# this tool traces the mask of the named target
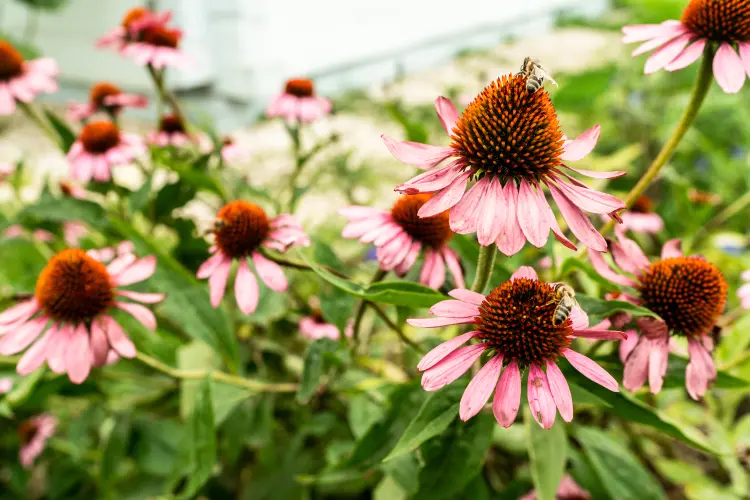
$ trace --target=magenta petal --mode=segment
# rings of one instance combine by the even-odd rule
[[[446,187],[452,183],[456,177],[460,175],[463,169],[462,160],[455,160],[444,166],[436,168],[415,177],[396,187],[395,191],[408,194],[425,193],[438,191]]]
[[[91,324],[90,335],[90,340],[93,362],[94,366],[103,366],[106,362],[107,357],[110,347],[109,341],[108,340],[100,318],[96,318]]]
[[[573,418],[573,403],[571,393],[565,377],[557,365],[552,360],[546,360],[546,373],[553,399],[562,418],[567,422],[571,422]]]
[[[572,326],[574,333],[579,330],[584,330],[588,328],[589,324],[589,318],[587,314],[580,306],[576,304],[571,311],[570,316]]]
[[[679,56],[688,44],[694,37],[690,32],[677,37],[661,47],[656,51],[647,59],[644,70],[645,75],[651,74],[663,68]]]
[[[162,301],[166,296],[165,294],[149,293],[136,292],[127,290],[118,290],[116,293],[117,295],[128,298],[135,301],[148,304],[154,304]]]
[[[627,338],[620,342],[619,347],[619,357],[622,363],[624,364],[626,360],[638,343],[639,337],[637,333],[633,330],[629,330],[624,332]]]
[[[45,362],[49,339],[56,330],[52,328],[50,328],[45,335],[30,347],[24,354],[18,362],[16,370],[19,375],[25,376],[35,371]]]
[[[488,348],[483,344],[477,344],[459,348],[451,353],[438,363],[428,370],[423,373],[421,384],[425,390],[430,392],[435,391],[451,383],[461,377],[481,355]]]
[[[666,373],[668,358],[668,338],[663,338],[650,341],[651,348],[649,353],[648,370],[649,387],[653,394],[659,394],[663,385],[663,379]]]
[[[546,429],[550,429],[554,423],[556,415],[556,407],[545,372],[536,364],[530,364],[527,383],[527,396],[532,415],[539,425]]]
[[[485,299],[485,296],[477,292],[472,291],[467,289],[454,289],[448,293],[448,295],[464,302],[479,306],[482,304]]]
[[[480,314],[479,309],[477,306],[458,300],[446,300],[437,303],[430,308],[430,313],[436,316],[456,318],[471,317],[475,317]]]
[[[459,234],[469,234],[477,231],[477,227],[481,205],[481,201],[486,191],[489,186],[488,182],[479,181],[472,186],[463,196],[459,202],[451,209],[449,219],[451,230]]]
[[[112,277],[116,286],[124,286],[143,281],[154,274],[156,267],[156,258],[152,255],[139,260],[134,263],[118,274]]]
[[[595,125],[580,135],[574,140],[568,140],[563,145],[563,152],[559,159],[565,161],[577,161],[587,156],[594,148],[599,138],[601,129],[599,125]]]
[[[407,319],[407,323],[415,327],[432,328],[442,327],[451,325],[468,324],[474,323],[474,318],[431,318],[419,319],[413,318],[415,319]]]
[[[548,185],[550,192],[565,220],[576,237],[590,249],[602,252],[606,251],[607,247],[606,241],[600,233],[595,229],[586,215],[576,206],[560,191],[554,185]]]
[[[462,289],[465,285],[463,273],[458,257],[454,251],[446,246],[442,250],[442,254],[446,264],[452,275],[456,286]]]
[[[619,388],[615,379],[605,370],[594,361],[587,357],[570,349],[563,349],[563,356],[582,374],[591,380],[614,392],[619,392]]]
[[[232,260],[221,253],[221,260],[214,270],[209,279],[210,303],[214,308],[218,307],[224,295],[227,282],[231,268]]]
[[[497,385],[493,402],[493,413],[498,423],[502,426],[507,428],[511,426],[515,419],[520,406],[521,390],[521,373],[515,360],[511,360],[502,373]]]
[[[69,325],[64,326],[58,330],[54,323],[50,328],[48,346],[45,353],[48,365],[53,372],[60,374],[65,372],[65,353],[70,342],[70,338],[72,334],[73,327]]]
[[[84,325],[78,325],[72,332],[68,347],[65,353],[65,367],[70,380],[75,384],[81,384],[89,376],[93,361],[93,355],[90,349],[88,334]]]
[[[435,107],[439,118],[446,132],[451,135],[454,127],[459,118],[459,114],[455,106],[450,99],[440,96],[435,100]]]
[[[14,355],[26,349],[42,332],[50,319],[46,315],[38,318],[32,319],[22,325],[17,329],[0,338],[0,354],[5,355]]]
[[[459,413],[461,420],[466,421],[477,414],[481,410],[488,400],[497,383],[502,369],[503,355],[498,353],[484,365],[472,379],[464,392],[460,402]]]
[[[257,272],[263,282],[272,290],[280,293],[286,291],[288,284],[282,268],[277,263],[267,259],[258,252],[255,252],[251,255]]]
[[[235,299],[240,310],[244,314],[252,314],[257,307],[259,297],[259,293],[257,281],[248,264],[246,258],[240,259],[237,274],[235,280]]]
[[[608,172],[587,170],[574,168],[567,165],[562,166],[567,169],[588,177],[599,179],[610,179],[617,178],[623,176],[628,173],[624,171],[614,171]]]
[[[578,338],[584,338],[600,340],[624,340],[628,337],[624,332],[611,330],[585,329],[581,330],[574,330],[573,335]]]
[[[153,313],[147,307],[135,303],[115,302],[115,306],[130,314],[147,328],[152,331],[156,331],[156,319]]]
[[[549,225],[547,220],[543,213],[537,206],[537,196],[530,184],[524,179],[521,183],[519,192],[517,216],[519,224],[526,239],[535,246],[540,248],[546,244],[549,233]]]
[[[490,181],[489,177],[486,177],[479,182],[487,183],[487,187],[481,200],[478,211],[479,218],[477,222],[477,238],[481,246],[489,246],[496,240],[502,230],[503,218],[503,207],[506,203],[504,194],[499,181],[493,177]]]
[[[32,299],[19,303],[7,309],[0,314],[0,324],[9,324],[23,321],[24,322],[33,315],[40,309],[36,299]]]
[[[538,276],[535,270],[528,266],[521,266],[514,272],[510,278],[510,280],[516,280],[514,279],[524,278],[536,281],[538,281]]]
[[[750,75],[750,44],[742,42],[738,42],[738,46],[740,57],[746,72],[749,77]]]
[[[417,366],[419,371],[424,371],[432,367],[444,359],[448,355],[477,335],[477,332],[472,331],[453,338],[438,345],[429,352],[422,358]]]
[[[661,259],[675,258],[684,256],[681,250],[681,239],[672,239],[665,243],[662,249],[661,255]]]
[[[119,324],[111,317],[106,316],[102,319],[104,328],[110,345],[116,353],[125,358],[134,358],[136,354],[136,350],[135,346]]]
[[[210,277],[213,273],[225,259],[224,253],[217,252],[206,260],[199,268],[196,275],[198,279],[204,279]]]
[[[513,180],[508,181],[503,189],[504,197],[504,205],[505,219],[502,225],[502,229],[496,241],[496,245],[501,252],[508,256],[512,256],[523,248],[526,241],[517,218],[518,191]]]
[[[404,163],[423,169],[432,168],[453,154],[453,149],[449,147],[441,147],[408,141],[398,142],[385,135],[380,136],[388,149],[395,158]]]
[[[449,186],[441,190],[423,205],[418,212],[418,216],[423,218],[437,215],[451,208],[460,201],[465,192],[467,183],[471,173],[465,172],[457,177]]]
[[[601,253],[593,250],[589,249],[588,253],[590,261],[597,272],[603,277],[615,283],[625,286],[635,286],[636,282],[633,280],[617,273],[612,270],[604,260]]]
[[[644,24],[625,26],[621,28],[624,35],[623,39],[623,43],[629,43],[640,42],[657,38],[662,38],[666,36],[676,36],[683,33],[687,30],[681,22],[676,20],[668,20],[658,24]]]
[[[730,44],[722,43],[714,56],[713,65],[713,72],[717,82],[724,92],[730,94],[737,93],[743,86],[746,75],[744,66],[742,61]]]
[[[706,43],[706,39],[698,39],[683,50],[680,54],[664,67],[665,70],[670,72],[682,69],[695,62],[703,54]]]
[[[608,214],[614,211],[620,210],[625,208],[624,202],[616,197],[590,188],[584,184],[577,180],[560,171],[565,180],[560,177],[555,178],[557,188],[570,200],[579,208],[588,212],[600,214]],[[546,185],[550,186],[549,181]]]

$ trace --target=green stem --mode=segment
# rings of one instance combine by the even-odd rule
[[[361,300],[356,310],[353,324],[352,345],[351,352],[355,353],[359,343],[359,334],[364,313],[367,306],[370,305],[367,300]],[[378,270],[370,281],[371,284],[381,281],[386,276],[388,272],[381,269]]]
[[[420,354],[424,354],[424,350],[417,344],[406,336],[402,329],[392,321],[378,305],[372,302],[367,303],[390,329],[394,331],[403,342]]]
[[[270,392],[276,393],[295,392],[298,390],[298,385],[293,383],[274,383],[249,379],[228,374],[220,371],[186,370],[174,368],[164,363],[141,352],[136,352],[136,359],[154,369],[174,378],[185,380],[199,380],[208,377],[215,381],[244,388],[257,393]]]
[[[166,102],[169,104],[173,112],[180,122],[185,126],[188,126],[179,103],[173,93],[166,88],[165,79],[165,74],[164,70],[158,72],[151,64],[147,64],[147,69],[156,87],[159,98],[159,110],[162,106],[161,103]],[[161,111],[159,114],[159,118],[161,118]]]
[[[750,348],[738,356],[731,360],[719,366],[720,371],[728,371],[734,368],[743,364],[750,359]]]
[[[261,253],[270,260],[282,266],[306,271],[314,271],[310,266],[303,262],[292,260],[274,253],[269,252],[265,250],[261,250]],[[321,265],[319,266],[338,277],[349,280],[348,276],[330,267]]]
[[[495,246],[491,244],[488,246],[480,246],[475,279],[473,284],[471,290],[482,294],[489,281],[493,271],[496,254]]]
[[[701,66],[689,101],[678,124],[670,137],[664,145],[645,173],[627,195],[625,202],[626,208],[630,208],[640,196],[658,176],[661,170],[671,157],[685,134],[693,123],[706,96],[710,87],[713,77],[712,65],[714,50],[713,46],[707,45],[703,55]],[[614,221],[610,220],[599,232],[603,235],[612,230],[614,226]]]
[[[750,203],[750,190],[744,194],[739,198],[738,198],[698,229],[691,245],[694,247],[696,242],[700,240],[709,230],[715,227],[719,227],[732,217],[743,211]]]
[[[33,122],[43,131],[48,138],[62,150],[63,149],[63,145],[59,136],[55,130],[48,124],[46,120],[41,117],[37,111],[32,105],[21,101],[17,101],[18,106],[27,116]]]

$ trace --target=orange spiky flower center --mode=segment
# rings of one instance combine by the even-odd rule
[[[172,29],[159,25],[146,28],[142,34],[142,38],[145,43],[156,46],[176,49],[179,45],[180,40],[182,36],[182,32],[177,29]]]
[[[133,22],[140,20],[147,15],[151,14],[150,10],[144,7],[136,7],[131,9],[126,13],[121,22],[121,27],[128,29],[130,28]]]
[[[453,236],[449,223],[449,210],[433,216],[422,218],[418,216],[419,209],[432,198],[432,194],[416,194],[414,195],[404,195],[398,199],[391,209],[391,214],[396,223],[400,225],[407,234],[424,245],[434,248],[442,248]]]
[[[677,257],[656,261],[643,272],[639,279],[638,289],[645,306],[659,315],[674,333],[692,336],[700,336],[710,333],[725,305],[727,293],[727,284],[725,278],[716,266],[699,257]]]
[[[13,45],[6,41],[0,39],[0,81],[7,81],[22,74],[24,59],[20,53]]]
[[[683,12],[681,20],[690,31],[696,35],[717,42],[750,42],[750,0],[692,0]]]
[[[515,359],[522,368],[534,363],[543,366],[546,359],[555,361],[570,344],[570,336],[573,332],[571,318],[567,319],[558,325],[553,325],[553,317],[556,306],[554,288],[546,283],[525,278],[518,278],[506,282],[491,291],[480,306],[480,315],[476,320],[475,330],[479,332],[478,338],[505,355],[506,360]]]
[[[107,107],[116,108],[120,106],[105,106],[104,101],[106,97],[122,94],[121,89],[113,84],[108,82],[100,82],[92,86],[89,97],[90,101],[97,109]]]
[[[180,133],[185,134],[186,130],[184,124],[178,115],[174,114],[169,114],[162,116],[159,127],[161,131],[171,135],[171,134]]]
[[[55,321],[77,324],[91,321],[112,306],[114,296],[114,288],[105,266],[79,249],[66,249],[52,257],[39,276],[36,285],[35,296],[43,311]]]
[[[548,94],[543,88],[531,93],[526,88],[526,76],[506,75],[491,83],[465,108],[452,132],[452,146],[467,165],[479,169],[478,176],[497,175],[502,180],[508,179],[538,181],[561,163],[563,137],[555,110]]]
[[[84,126],[80,134],[80,139],[85,150],[90,153],[95,154],[100,154],[108,151],[119,144],[120,140],[119,128],[111,122],[107,121],[97,121],[91,122]]]
[[[298,78],[288,80],[285,87],[285,93],[298,97],[310,97],[314,95],[314,85],[311,79]]]
[[[216,245],[226,255],[232,258],[239,258],[249,255],[258,248],[270,232],[270,223],[266,214],[261,208],[254,204],[244,201],[233,201],[221,208],[217,215],[214,232]]]

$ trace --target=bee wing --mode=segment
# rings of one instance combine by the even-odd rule
[[[553,84],[556,86],[560,86],[558,84],[544,69],[539,66],[537,66],[536,71],[538,77],[544,78],[548,80]]]

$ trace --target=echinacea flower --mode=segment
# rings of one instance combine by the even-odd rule
[[[349,219],[349,224],[341,231],[344,238],[358,238],[361,242],[374,244],[377,249],[376,256],[382,270],[387,271],[394,270],[399,276],[403,276],[414,266],[420,253],[424,252],[424,260],[420,276],[420,283],[436,289],[441,287],[445,281],[447,266],[454,278],[457,288],[464,288],[463,274],[457,254],[446,245],[454,235],[449,226],[449,215],[447,211],[423,218],[417,216],[418,211],[431,199],[432,195],[405,195],[398,199],[390,211],[361,206],[352,206],[341,209],[339,213]]]
[[[237,272],[234,285],[235,299],[240,310],[245,314],[252,314],[257,307],[259,296],[258,282],[248,263],[248,258],[251,258],[257,274],[266,286],[275,292],[284,292],[287,288],[287,281],[282,268],[276,263],[262,255],[261,247],[283,252],[292,246],[309,246],[310,240],[294,217],[288,214],[282,214],[270,220],[263,209],[247,201],[233,201],[221,208],[218,213],[214,230],[215,243],[211,248],[212,256],[201,265],[197,272],[198,279],[209,278],[210,299],[212,307],[217,307],[223,298],[233,261],[238,261]]]
[[[744,284],[738,289],[737,294],[740,300],[740,304],[742,308],[750,310],[750,270],[746,270],[748,271],[743,272],[741,276],[747,283]]]
[[[233,163],[244,160],[248,157],[248,151],[229,136],[223,137],[217,147],[209,137],[201,136],[199,139],[201,152],[205,154],[219,153],[222,159],[226,163]]]
[[[179,116],[175,114],[165,114],[160,120],[159,126],[158,130],[151,131],[147,136],[147,142],[152,145],[163,147],[169,146],[180,147],[186,146],[192,142],[192,138],[188,134],[186,130],[185,125]]]
[[[556,500],[591,500],[592,498],[591,494],[586,490],[580,487],[572,478],[572,477],[566,474],[562,479],[557,489],[555,496]],[[536,492],[533,489],[531,492],[519,498],[518,500],[537,500]]]
[[[526,76],[506,75],[493,82],[474,99],[460,115],[450,100],[441,96],[435,103],[437,113],[452,142],[449,147],[435,146],[412,142],[397,142],[384,135],[383,139],[390,152],[400,161],[428,171],[415,177],[396,187],[396,191],[409,194],[435,193],[434,197],[419,210],[419,217],[428,217],[450,209],[450,228],[458,234],[476,233],[480,245],[487,246],[496,243],[500,251],[509,256],[519,252],[527,240],[536,247],[545,246],[551,229],[558,241],[573,250],[577,247],[563,235],[543,190],[546,186],[574,235],[587,246],[599,251],[606,251],[606,243],[583,212],[615,215],[626,206],[616,197],[592,189],[568,174],[564,170],[595,178],[607,179],[620,176],[626,172],[603,172],[575,169],[566,163],[579,160],[591,152],[599,138],[599,126],[592,127],[575,140],[565,140],[548,93],[543,88],[531,93],[526,89]]]
[[[10,239],[27,236],[29,234],[23,226],[17,224],[7,227],[3,233],[3,236]],[[55,240],[55,235],[47,230],[41,229],[35,229],[30,234],[32,239],[37,242],[51,242]]]
[[[439,302],[429,310],[436,318],[406,320],[413,326],[431,328],[465,324],[473,325],[474,330],[444,342],[425,355],[417,366],[423,372],[422,387],[428,391],[436,391],[461,377],[486,351],[491,357],[469,383],[459,404],[459,417],[465,421],[479,413],[494,390],[493,412],[499,424],[507,428],[514,422],[519,408],[522,389],[522,371],[528,369],[527,394],[531,412],[538,424],[547,429],[552,427],[558,409],[564,421],[569,422],[573,419],[573,404],[570,390],[565,377],[557,365],[561,356],[586,377],[612,391],[619,391],[616,380],[594,361],[570,348],[573,338],[622,339],[624,334],[618,331],[588,329],[587,314],[576,305],[566,320],[556,325],[552,322],[556,304],[553,285],[539,281],[533,268],[524,266],[518,269],[510,279],[485,295],[464,289],[455,289],[448,294],[455,299]],[[479,340],[476,344],[464,346],[471,339]]]
[[[128,11],[122,19],[121,24],[97,40],[96,46],[99,48],[105,48],[112,47],[120,51],[129,44],[140,40],[143,33],[147,28],[165,26],[171,19],[172,15],[170,11],[159,13],[154,12],[147,8],[143,7],[136,7]]]
[[[663,218],[653,211],[653,201],[647,196],[641,195],[628,210],[620,214],[622,229],[628,229],[636,233],[657,233],[663,230],[664,226]]]
[[[85,199],[87,195],[86,189],[73,183],[69,181],[64,180],[59,182],[59,186],[60,190],[63,195],[78,199]]]
[[[67,159],[71,167],[71,177],[81,182],[86,183],[92,180],[99,182],[108,182],[111,178],[111,171],[113,167],[130,163],[133,159],[145,151],[145,147],[139,135],[121,132],[115,124],[109,121],[94,121],[85,125],[67,154]]]
[[[38,456],[44,451],[47,441],[54,433],[57,426],[57,419],[53,415],[47,414],[42,414],[21,423],[18,430],[21,442],[21,447],[19,453],[19,462],[26,468],[30,468]]]
[[[627,238],[622,231],[617,231],[618,242],[610,242],[610,249],[614,262],[622,272],[618,272],[609,266],[600,253],[588,252],[593,266],[600,275],[614,283],[634,289],[635,293],[622,298],[651,310],[661,318],[639,317],[636,322],[641,335],[636,345],[625,360],[623,386],[632,391],[639,389],[648,380],[651,392],[655,394],[661,391],[668,360],[670,334],[687,337],[690,360],[686,370],[686,386],[691,397],[697,400],[705,394],[709,385],[718,376],[710,353],[714,345],[710,335],[725,305],[728,287],[725,278],[716,266],[708,262],[701,256],[685,256],[681,253],[679,240],[670,240],[663,247],[660,259],[652,263],[634,241]]]
[[[296,121],[307,123],[315,121],[330,113],[332,108],[330,100],[315,94],[314,87],[312,80],[302,78],[287,80],[284,91],[273,98],[266,110],[267,118],[282,117],[291,122]]]
[[[16,101],[30,104],[39,93],[53,93],[57,91],[58,85],[55,79],[59,72],[56,61],[50,58],[43,58],[27,61],[13,45],[6,41],[0,39],[0,116],[5,116],[14,113],[16,109]]]
[[[118,87],[113,84],[106,82],[100,82],[92,86],[89,97],[89,101],[84,103],[74,102],[70,103],[68,108],[67,115],[68,119],[72,121],[79,121],[88,118],[100,110],[116,116],[123,108],[129,107],[138,108],[145,108],[148,104],[148,97],[138,94],[129,94],[124,92]]]
[[[133,358],[136,353],[135,346],[122,328],[109,313],[114,307],[128,313],[150,330],[156,330],[156,319],[152,312],[142,304],[154,304],[164,299],[163,294],[137,292],[120,288],[146,280],[155,272],[156,260],[152,255],[138,260],[134,254],[121,255],[106,266],[80,249],[66,249],[52,257],[38,277],[34,296],[0,313],[0,355],[13,355],[26,350],[17,365],[17,373],[27,375],[46,363],[54,373],[66,373],[73,383],[80,384],[87,378],[93,366],[103,366],[111,349],[122,357]]]
[[[645,42],[633,51],[633,57],[656,49],[646,62],[644,73],[650,74],[662,69],[673,71],[682,69],[698,60],[705,50],[707,44],[717,48],[712,61],[714,77],[724,92],[732,94],[737,92],[742,88],[746,75],[750,70],[750,3],[746,0],[691,0],[683,12],[680,20],[668,20],[658,24],[647,24],[623,26],[623,43]]]
[[[84,223],[75,221],[65,221],[63,224],[63,239],[69,247],[73,247],[77,246],[80,239],[88,234],[89,231]]]

